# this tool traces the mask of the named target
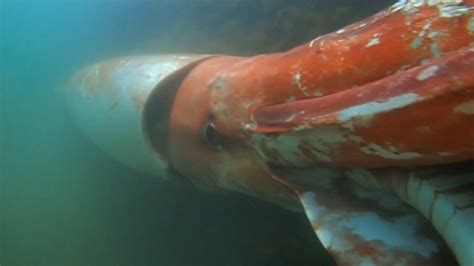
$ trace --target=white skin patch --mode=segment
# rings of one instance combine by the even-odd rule
[[[423,26],[422,30],[417,37],[411,44],[411,47],[414,49],[418,48],[419,46],[423,44],[423,42],[424,38],[427,33],[427,32],[431,27],[431,23],[428,23]]]
[[[320,240],[322,245],[327,248],[330,247],[333,239],[333,236],[330,230],[325,229],[325,227],[320,227],[315,231],[317,235],[319,240]]]
[[[344,123],[351,121],[352,118],[363,117],[370,118],[376,114],[400,108],[411,104],[417,101],[418,95],[414,93],[409,93],[403,95],[390,98],[386,101],[382,102],[371,102],[358,105],[345,109],[339,112],[339,117],[340,121]]]
[[[314,43],[314,42],[318,41],[321,37],[322,36],[319,36],[314,39],[309,43],[309,47],[313,47]]]
[[[305,192],[301,197],[301,201],[306,211],[306,215],[307,215],[309,220],[312,221],[317,219],[321,214],[323,210],[321,207],[316,204],[315,199],[316,194],[314,192],[308,191],[310,192]]]
[[[268,157],[266,156],[265,149],[262,149],[263,146],[271,150],[278,151],[278,154],[282,156],[286,161],[295,162],[299,162],[301,157],[298,147],[300,139],[286,134],[280,135],[275,139],[264,136],[266,135],[255,134],[252,137],[252,142],[260,155],[264,160],[268,161]]]
[[[277,152],[279,156],[285,160],[285,163],[290,163],[297,165],[306,162],[306,160],[316,160],[320,162],[331,162],[332,158],[330,157],[331,151],[341,144],[350,141],[340,129],[336,128],[323,128],[316,131],[303,131],[309,127],[307,126],[301,126],[303,127],[296,128],[291,132],[269,137],[261,134],[254,134],[252,137],[252,141],[253,145],[257,150],[261,157],[268,161],[272,159],[267,157],[266,150],[268,149],[274,152]],[[308,158],[300,151],[300,143],[305,143],[305,145],[310,151],[313,158]]]
[[[467,5],[463,5],[464,0],[400,0],[391,7],[391,13],[401,10],[406,13],[413,14],[417,12],[421,8],[424,6],[437,7],[440,17],[444,17],[447,18],[464,16],[469,14],[473,9],[472,7]]]
[[[376,45],[380,44],[380,39],[379,37],[375,37],[369,41],[366,46],[367,47],[375,46]]]
[[[297,72],[293,77],[293,84],[296,84],[302,93],[306,96],[308,96],[307,89],[307,88],[303,86],[301,79],[301,73]]]
[[[437,65],[433,65],[421,71],[420,72],[416,77],[417,80],[419,81],[423,81],[428,79],[436,75],[437,71],[441,68]]]
[[[251,122],[247,122],[243,123],[243,128],[246,130],[250,130],[256,128],[256,123],[253,121],[249,121]]]
[[[391,6],[390,11],[392,13],[396,12],[404,8],[405,4],[406,4],[406,0],[399,0],[398,2]]]
[[[243,103],[242,102],[242,106],[246,109],[250,108],[250,107],[258,104],[262,102],[262,99],[256,98],[258,99],[252,99],[248,100]]]
[[[284,122],[290,122],[294,120],[297,116],[298,115],[294,113],[292,114],[285,119]]]
[[[437,248],[435,244],[430,242],[423,243],[413,238],[408,241],[406,237],[398,232],[407,232],[407,234],[415,237],[417,229],[417,225],[415,220],[410,218],[405,218],[397,219],[392,222],[388,222],[374,213],[369,213],[367,214],[349,218],[345,221],[346,225],[364,236],[365,240],[380,240],[386,243],[390,243],[391,246],[402,247],[415,250],[420,254],[428,257],[433,253],[437,251]]]
[[[335,33],[339,34],[344,33],[346,31],[344,28],[339,30]]]
[[[406,12],[413,13],[417,11],[421,7],[425,5],[438,7],[441,17],[451,17],[460,16],[469,13],[470,7],[462,5],[463,0],[400,0],[392,6],[392,13],[401,9]]]
[[[440,10],[441,17],[456,17],[464,15],[469,13],[472,9],[472,8],[468,6],[447,4],[443,5],[438,4],[439,12]],[[450,1],[459,3],[463,2],[460,0],[458,1]]]
[[[315,91],[313,95],[317,97],[323,96],[323,94],[320,89],[319,89],[315,90]]]

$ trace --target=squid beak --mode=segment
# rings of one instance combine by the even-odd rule
[[[301,166],[316,165],[346,167],[376,167],[426,165],[455,162],[474,159],[474,79],[474,47],[468,47],[448,54],[441,59],[356,88],[317,98],[305,99],[288,103],[266,106],[256,109],[252,116],[255,127],[250,128],[251,143],[266,161],[281,166]]]

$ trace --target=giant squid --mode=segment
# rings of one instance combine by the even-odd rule
[[[339,265],[474,265],[474,0],[401,0],[377,14],[333,32],[313,39],[288,51],[248,57],[221,55],[176,54],[133,56],[107,60],[84,68],[71,79],[67,102],[75,121],[91,140],[116,159],[132,167],[172,181],[186,182],[206,191],[235,191],[275,204],[284,208],[305,213],[318,239]]]

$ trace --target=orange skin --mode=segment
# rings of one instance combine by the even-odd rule
[[[170,163],[183,175],[189,177],[194,183],[210,188],[221,188],[239,191],[285,205],[295,199],[285,187],[275,182],[269,165],[297,167],[364,167],[407,166],[425,164],[437,164],[474,159],[474,119],[472,113],[474,74],[474,50],[470,47],[474,42],[474,16],[472,8],[450,16],[443,15],[440,7],[426,4],[421,7],[391,7],[371,17],[336,32],[318,38],[286,52],[245,58],[223,56],[210,59],[197,66],[186,78],[177,92],[170,119],[168,153]],[[381,107],[380,103],[390,103],[391,98],[396,106],[384,107],[374,114],[354,115],[345,120],[341,111],[362,104]],[[474,7],[474,0],[465,0],[462,6]],[[332,140],[331,136],[340,134],[346,141]],[[323,132],[324,138],[318,136]]]
[[[201,66],[197,66],[183,83],[176,97],[173,110],[171,114],[168,151],[169,161],[180,173],[200,188],[213,191],[230,190],[253,196],[270,202],[291,210],[299,210],[299,204],[297,198],[285,185],[275,182],[269,169],[258,156],[251,147],[242,142],[240,138],[226,138],[225,143],[222,147],[211,147],[203,135],[205,125],[208,123],[211,107],[209,103],[210,91],[204,86],[194,87],[196,80],[215,75],[222,67],[241,59],[234,57],[220,57],[216,59],[211,59]]]
[[[321,98],[310,99],[266,107],[256,111],[254,118],[258,125],[253,132],[270,132],[275,136],[297,136],[300,140],[296,148],[302,151],[301,157],[293,163],[299,166],[319,164],[327,166],[372,168],[381,167],[428,165],[457,162],[474,159],[474,46],[444,55],[442,59],[434,61],[430,64],[412,69],[363,86]],[[265,157],[275,163],[288,164],[293,162],[282,162],[273,156],[278,155],[279,147],[270,152],[265,145],[272,142],[266,140],[254,143]],[[333,146],[320,148],[326,136],[316,138],[319,142],[311,143],[311,135],[317,135],[319,131],[342,136],[336,141],[330,142]],[[330,160],[314,154],[313,150],[326,153]],[[305,125],[302,130],[294,130],[300,125]]]

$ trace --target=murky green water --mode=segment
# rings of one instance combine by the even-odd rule
[[[109,0],[2,0],[0,4],[0,128],[1,146],[0,265],[329,265],[331,261],[320,247],[303,215],[292,213],[248,198],[204,194],[192,189],[165,184],[157,177],[143,175],[113,161],[82,136],[68,116],[64,103],[64,90],[68,79],[78,68],[106,58],[131,54],[177,52],[225,53],[245,55],[284,50],[373,13],[394,1],[309,1],[262,0],[232,1],[206,0],[195,1]]]

